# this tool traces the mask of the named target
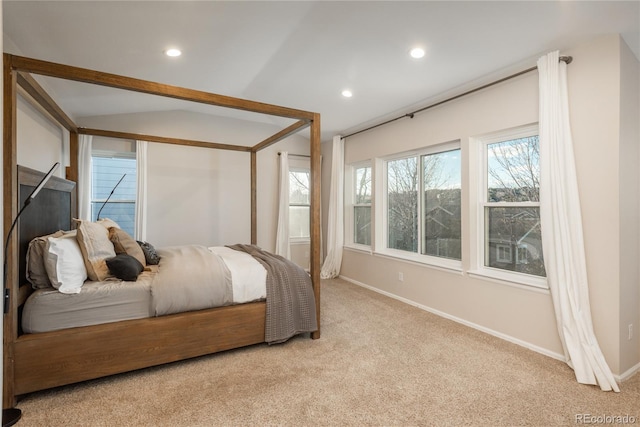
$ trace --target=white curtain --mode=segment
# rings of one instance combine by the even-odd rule
[[[79,135],[78,144],[78,217],[82,220],[91,220],[91,187],[92,171],[91,164],[92,142],[92,135]]]
[[[146,241],[146,230],[147,220],[146,216],[147,194],[147,154],[148,142],[138,140],[136,143],[136,183],[137,187],[135,211],[135,239],[141,241]]]
[[[278,218],[275,253],[291,260],[289,237],[289,165],[288,152],[280,152],[279,167],[279,189]]]
[[[324,279],[338,277],[341,267],[344,238],[344,199],[343,195],[344,191],[344,142],[341,136],[334,136],[332,148],[332,167],[330,193],[328,218],[327,241],[327,255],[322,266],[320,276]]]
[[[580,204],[569,119],[566,63],[559,61],[559,53],[555,51],[538,59],[539,83],[539,113],[541,176],[540,202],[543,249],[547,278],[553,301],[560,336],[568,365],[573,367],[578,383],[597,385],[604,391],[620,391],[599,347],[593,329],[589,299]]]

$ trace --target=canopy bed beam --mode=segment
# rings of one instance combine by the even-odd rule
[[[77,132],[77,126],[38,83],[30,74],[23,72],[18,72],[18,78],[17,82],[18,86],[25,90],[35,101],[40,106],[49,114],[61,125],[66,128],[69,132]]]
[[[142,140],[152,142],[163,143],[187,146],[196,147],[219,149],[247,152],[250,152],[250,147],[237,145],[210,142],[157,136],[124,132],[84,128],[79,128],[77,133],[82,134],[113,138],[135,140]]]
[[[76,67],[12,55],[8,55],[7,59],[13,69],[40,75],[93,84],[143,93],[167,97],[228,108],[297,119],[303,118],[312,119],[313,113],[305,111],[233,97],[221,95],[133,78]]]
[[[253,147],[252,146],[252,151],[256,152],[261,150],[292,135],[309,126],[311,122],[308,120],[300,120],[259,143]]]

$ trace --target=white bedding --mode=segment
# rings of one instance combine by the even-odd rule
[[[231,273],[232,277],[233,299],[235,303],[244,303],[259,300],[266,298],[266,281],[267,271],[261,264],[250,255],[244,252],[237,251],[227,247],[209,247],[208,249],[222,259]]]

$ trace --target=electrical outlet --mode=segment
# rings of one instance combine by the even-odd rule
[[[404,279],[403,274],[404,273],[400,272],[398,274],[398,279],[401,283]]]
[[[631,340],[633,336],[633,324],[629,324],[628,327],[628,340]]]

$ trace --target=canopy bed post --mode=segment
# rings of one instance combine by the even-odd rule
[[[78,172],[79,168],[78,161],[78,132],[70,132],[69,151],[69,165],[66,169],[66,179],[76,182],[78,181]],[[77,186],[76,189],[77,192]]]
[[[310,335],[315,339],[320,338],[320,288],[321,282],[320,278],[321,264],[320,254],[321,238],[321,149],[320,122],[320,114],[314,114],[310,130],[311,195],[311,216],[310,220],[311,234],[311,277],[313,285],[316,303],[316,314],[318,329]]]
[[[18,202],[17,173],[17,140],[16,136],[17,118],[17,72],[11,68],[11,57],[4,53],[3,82],[3,193],[3,241],[5,240],[17,211]],[[16,268],[18,243],[17,235],[13,234],[4,256],[7,260],[5,273],[6,280],[3,298],[6,310],[3,315],[3,408],[10,408],[15,405],[14,386],[13,344],[17,336],[17,309],[16,305],[18,273]]]
[[[250,176],[251,184],[250,196],[251,198],[251,244],[256,246],[257,242],[257,152],[252,150],[250,154],[251,156],[250,164],[251,170],[251,178]]]

